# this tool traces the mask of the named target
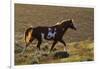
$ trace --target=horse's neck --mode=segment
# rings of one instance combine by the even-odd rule
[[[62,28],[63,30],[63,35],[67,30],[68,28]]]
[[[61,25],[56,25],[53,27],[60,27],[62,30],[64,34],[66,32],[68,28],[65,28]]]

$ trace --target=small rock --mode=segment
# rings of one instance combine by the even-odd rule
[[[87,61],[93,61],[93,59],[87,59]]]
[[[61,58],[65,58],[69,57],[69,54],[68,53],[64,51],[59,51],[61,52],[56,52],[54,55],[54,57]]]
[[[48,56],[48,54],[44,53],[46,54],[42,54],[42,56]]]
[[[35,61],[33,62],[31,63],[33,64],[37,64],[39,63]]]
[[[38,64],[38,62],[36,61],[32,61],[31,65],[32,64]]]

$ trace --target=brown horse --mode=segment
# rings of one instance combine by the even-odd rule
[[[37,48],[40,50],[40,46],[43,40],[44,39],[49,40],[53,40],[54,41],[50,50],[51,52],[52,50],[53,49],[55,45],[58,41],[64,44],[65,48],[66,46],[66,44],[63,39],[62,39],[64,34],[68,28],[70,28],[76,30],[76,29],[74,25],[72,20],[64,20],[60,22],[53,26],[48,27],[50,26],[40,26],[32,28],[33,27],[28,28],[25,33],[25,39],[26,45],[23,51],[24,52],[27,47],[28,45],[29,47],[30,42],[31,44],[33,40],[36,39],[38,40]]]

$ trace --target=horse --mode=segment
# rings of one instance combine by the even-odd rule
[[[23,53],[27,47],[28,47],[30,43],[33,43],[31,42],[35,39],[37,39],[38,43],[37,45],[37,49],[41,50],[40,49],[40,46],[43,40],[43,39],[48,40],[53,40],[53,43],[51,47],[50,52],[51,52],[56,44],[56,43],[61,42],[66,48],[66,44],[63,39],[63,35],[65,34],[66,30],[70,28],[71,29],[76,30],[76,28],[73,23],[73,20],[71,19],[67,20],[63,20],[60,22],[59,22],[56,24],[52,26],[42,26],[32,27],[28,28],[25,32],[25,41],[26,45],[24,49],[23,48]]]

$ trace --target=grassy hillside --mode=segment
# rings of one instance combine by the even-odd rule
[[[76,7],[78,8],[72,7],[68,7],[50,6],[45,6],[35,5],[19,4],[15,4],[15,63],[16,65],[25,64],[44,63],[51,63],[66,62],[83,61],[89,61],[93,60],[93,48],[94,30],[94,9],[92,8],[84,8]],[[25,45],[24,40],[24,34],[25,30],[31,26],[35,27],[38,26],[51,26],[62,20],[65,19],[73,19],[74,21],[74,23],[77,29],[77,31],[74,31],[70,29],[67,31],[66,32],[64,36],[64,39],[67,45],[68,49],[69,57],[67,58],[63,58],[55,57],[55,52],[62,51],[64,46],[62,44],[58,43],[55,47],[55,48],[54,52],[50,53],[48,53],[49,50],[52,44],[52,41],[47,41],[43,42],[41,46],[42,52],[43,53],[40,53],[36,51],[36,47],[37,41],[35,40],[27,49],[27,50],[24,55],[21,55],[20,53]],[[47,60],[49,59],[50,61]]]
[[[49,47],[47,47],[51,44],[45,43],[44,43],[41,49],[43,50],[39,51],[43,53],[40,53],[36,51],[36,47],[32,46],[28,47],[26,51],[23,55],[20,53],[22,50],[22,48],[20,46],[16,45],[15,48],[15,63],[16,65],[23,64],[21,65],[30,64],[36,64],[51,63],[56,63],[71,62],[77,62],[88,61],[92,61],[94,60],[94,56],[93,52],[94,54],[93,46],[93,42],[87,41],[81,41],[79,42],[68,43],[67,46],[68,48],[67,52],[69,53],[69,57],[65,58],[62,58],[55,56],[56,52],[59,52],[57,51],[62,52],[63,50],[63,46],[60,45],[63,45],[58,43],[56,47],[52,53],[48,53],[49,51]]]

